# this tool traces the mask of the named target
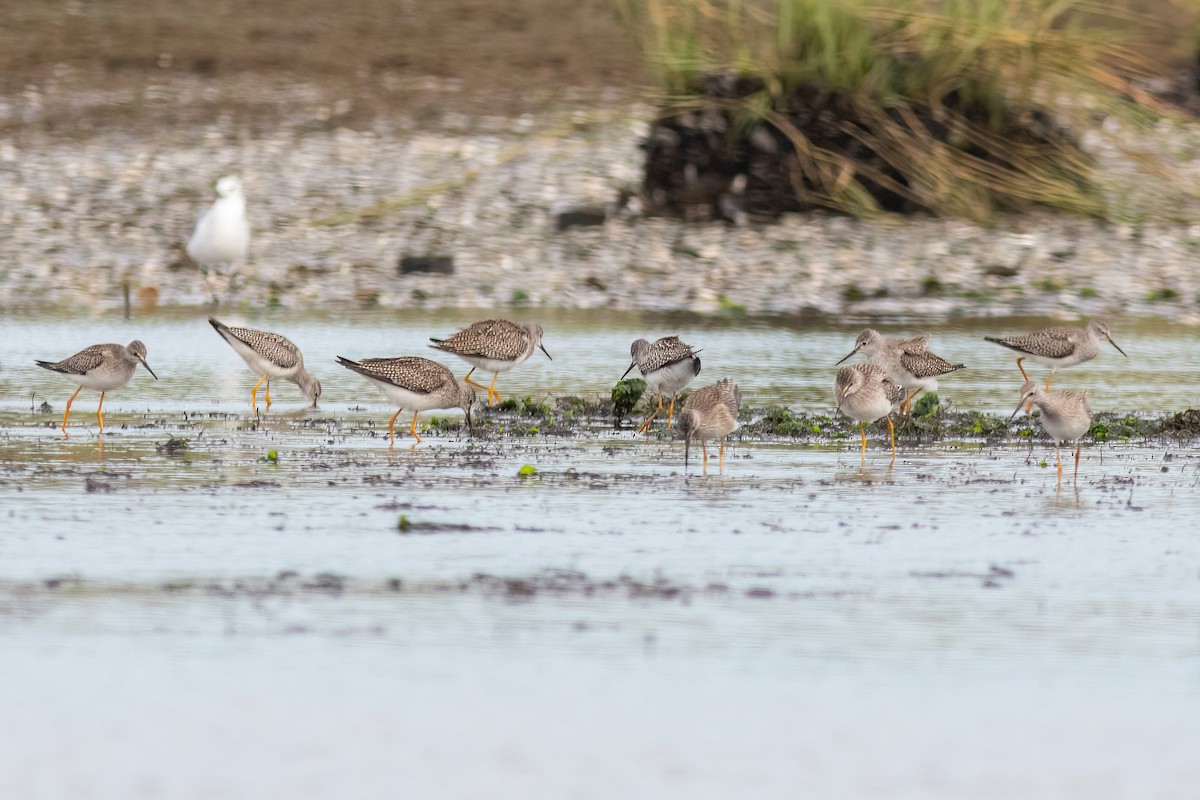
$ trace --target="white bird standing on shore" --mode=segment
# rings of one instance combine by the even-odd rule
[[[235,176],[226,176],[219,179],[216,185],[218,198],[200,217],[186,248],[189,257],[200,266],[212,288],[209,270],[229,269],[230,274],[245,262],[249,243],[249,227],[246,217],[246,204],[241,181]]]

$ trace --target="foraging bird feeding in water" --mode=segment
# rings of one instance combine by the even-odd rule
[[[280,334],[241,327],[228,326],[209,316],[208,321],[259,378],[251,392],[252,407],[257,416],[257,393],[259,386],[266,382],[265,401],[268,412],[272,403],[269,384],[272,379],[290,381],[296,384],[308,398],[312,406],[316,407],[322,391],[321,382],[305,368],[302,353],[296,345]]]
[[[723,462],[726,437],[736,431],[739,426],[738,418],[741,396],[739,388],[729,379],[725,379],[691,393],[685,401],[680,413],[679,432],[685,439],[685,471],[688,464],[691,439],[699,439],[703,457],[703,473],[707,474],[707,462],[706,439],[719,438],[719,471],[723,473]]]
[[[836,375],[834,391],[837,410],[859,423],[862,440],[861,461],[865,463],[866,440],[865,425],[887,417],[893,464],[896,453],[893,424],[890,417],[893,405],[902,401],[906,395],[904,389],[893,381],[883,370],[871,363],[859,363],[839,368]]]
[[[1080,438],[1090,430],[1092,419],[1086,391],[1048,391],[1035,382],[1028,380],[1022,386],[1020,392],[1021,399],[1010,418],[1010,422],[1024,407],[1028,413],[1033,404],[1041,409],[1040,424],[1055,443],[1058,479],[1058,484],[1061,488],[1062,472],[1060,442],[1076,443],[1074,479],[1077,483],[1081,447]]]
[[[494,319],[474,323],[444,339],[431,338],[433,348],[458,356],[473,366],[463,380],[469,385],[487,391],[489,406],[503,400],[494,387],[499,373],[510,370],[528,359],[535,349],[540,349],[548,359],[553,360],[542,344],[543,330],[541,325],[534,322],[516,323],[506,320]],[[469,380],[476,369],[493,372],[492,384],[488,386]]]
[[[97,414],[100,432],[104,432],[103,402],[106,393],[125,386],[131,378],[139,363],[157,380],[157,376],[146,362],[147,352],[145,345],[139,340],[134,340],[129,345],[111,344],[93,345],[59,362],[35,361],[38,366],[63,375],[77,383],[79,387],[67,402],[61,428],[65,437],[69,436],[67,429],[72,404],[82,389],[86,388],[100,392]]]
[[[450,370],[439,363],[420,357],[372,358],[355,361],[340,356],[336,359],[343,366],[361,375],[380,389],[399,408],[389,421],[389,445],[394,448],[394,428],[396,419],[405,410],[413,411],[410,432],[418,444],[421,440],[415,425],[420,411],[459,408],[464,411],[468,428],[472,427],[471,410],[476,398],[475,390],[464,381],[456,380]]]
[[[652,343],[645,339],[639,339],[631,344],[632,363],[622,376],[622,380],[636,367],[645,379],[648,388],[657,393],[657,409],[652,412],[639,428],[639,432],[647,432],[652,421],[663,409],[663,394],[670,394],[671,399],[668,414],[668,432],[671,428],[675,401],[678,393],[688,386],[701,370],[701,362],[697,350],[682,342],[678,336],[662,337]]]
[[[869,362],[882,369],[892,381],[908,391],[900,403],[899,413],[903,414],[911,410],[911,403],[921,391],[937,391],[939,377],[964,368],[966,364],[954,364],[928,350],[928,336],[922,336],[906,340],[888,339],[874,329],[863,329],[856,340],[854,349],[836,364],[840,364],[860,352],[867,356]]]

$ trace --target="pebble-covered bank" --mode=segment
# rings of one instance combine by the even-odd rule
[[[324,116],[299,115],[262,129],[220,118],[207,126],[186,125],[134,132],[114,126],[78,138],[14,126],[0,134],[0,303],[119,306],[212,304],[309,308],[457,306],[487,309],[510,305],[780,314],[903,313],[944,314],[1160,315],[1200,324],[1200,216],[1144,214],[1123,225],[1044,214],[1008,220],[991,229],[956,220],[892,219],[865,222],[826,214],[790,215],[771,225],[690,224],[640,215],[636,194],[651,108],[638,103],[520,117],[445,115],[434,125],[400,116],[340,128],[335,107]],[[182,251],[197,215],[212,199],[212,182],[223,174],[240,174],[246,187],[252,234],[249,261],[237,274],[205,277]],[[1102,163],[1117,163],[1118,150],[1099,133],[1090,144]],[[1148,178],[1126,177],[1122,191],[1153,197]],[[1189,131],[1175,135],[1175,150],[1183,154],[1197,136]],[[1185,176],[1197,166],[1189,160],[1176,171]]]

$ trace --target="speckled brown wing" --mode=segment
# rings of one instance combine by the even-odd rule
[[[275,333],[246,328],[221,325],[223,329],[256,352],[261,357],[282,368],[288,369],[294,367],[301,362],[302,356],[297,346],[285,337]]]
[[[357,362],[339,357],[338,361],[344,366],[367,377],[392,384],[406,390],[426,394],[436,391],[449,382],[453,383],[454,377],[450,370],[441,364],[421,357],[410,356],[391,358],[367,358]]]
[[[902,402],[906,396],[906,392],[903,387],[893,382],[890,378],[884,377],[882,380],[885,395],[892,404],[896,404]]]
[[[455,355],[480,357],[500,361],[510,361],[519,358],[525,353],[528,343],[528,332],[523,328],[507,320],[494,319],[475,323],[445,339],[431,339],[435,348]]]
[[[57,362],[35,361],[38,365],[49,370],[61,373],[75,375],[85,375],[99,367],[104,360],[106,351],[115,346],[111,345],[93,345],[67,358]]]
[[[906,349],[901,351],[899,359],[902,368],[911,374],[919,378],[926,378],[937,377],[964,368],[963,364],[952,364],[945,359],[925,349],[917,350],[910,350]]]
[[[741,396],[739,387],[730,379],[723,379],[717,383],[719,389],[721,400],[726,406],[735,420],[738,418],[740,408]]]
[[[685,343],[677,336],[662,337],[653,343],[646,351],[642,358],[638,360],[637,365],[642,374],[646,375],[681,361],[694,358],[698,351]],[[695,374],[699,374],[699,359],[696,359]]]
[[[1022,353],[1050,358],[1066,358],[1074,352],[1075,346],[1070,337],[1079,333],[1076,329],[1064,326],[1057,326],[1036,331],[1032,333],[1001,338],[985,337],[985,339]]]

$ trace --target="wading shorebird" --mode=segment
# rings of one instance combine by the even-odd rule
[[[927,349],[928,335],[906,340],[888,339],[873,329],[867,328],[860,333],[851,352],[836,364],[840,364],[860,352],[867,356],[869,362],[882,369],[893,382],[909,392],[901,401],[899,411],[902,415],[908,412],[915,397],[922,391],[937,391],[939,377],[964,368],[966,364],[953,364]]]
[[[464,411],[468,428],[472,428],[471,410],[476,398],[475,390],[465,382],[457,381],[448,367],[421,357],[373,358],[355,361],[338,356],[337,361],[343,366],[361,375],[380,389],[398,409],[389,422],[389,446],[394,448],[394,428],[396,420],[403,411],[410,410],[414,412],[409,431],[418,443],[422,442],[416,427],[418,414],[423,411],[458,408]]]
[[[670,394],[670,406],[668,410],[668,431],[671,430],[674,407],[678,393],[688,386],[701,370],[701,361],[697,354],[699,351],[682,342],[678,336],[662,337],[651,344],[647,339],[637,339],[631,346],[632,363],[622,376],[622,380],[636,367],[646,381],[647,388],[657,392],[657,408],[648,416],[639,429],[639,433],[648,431],[652,421],[663,409],[663,393]]]
[[[269,382],[273,379],[293,381],[306,395],[312,407],[316,407],[323,388],[318,379],[305,369],[302,353],[296,345],[280,334],[241,327],[228,326],[209,316],[208,321],[259,378],[252,390],[251,396],[253,412],[258,415],[257,394],[259,386],[266,382],[265,399],[267,412],[272,404]]]
[[[506,320],[493,319],[475,323],[443,339],[431,338],[433,348],[458,356],[473,366],[463,380],[469,385],[487,391],[489,407],[502,399],[494,389],[498,374],[511,369],[527,360],[535,349],[539,349],[551,360],[551,356],[542,345],[543,327],[535,322],[517,323]],[[492,384],[488,386],[469,380],[475,369],[493,372]]]
[[[1045,387],[1048,391],[1056,369],[1072,366],[1091,360],[1098,355],[1102,343],[1106,341],[1124,356],[1129,357],[1112,339],[1107,324],[1093,319],[1083,328],[1058,326],[1042,329],[1031,333],[1000,338],[984,337],[986,341],[993,342],[1018,352],[1017,365],[1025,381],[1030,380],[1021,363],[1026,358],[1050,368]]]
[[[211,267],[233,267],[244,263],[248,249],[249,227],[245,214],[246,204],[241,182],[237,177],[225,176],[217,180],[216,189],[218,197],[199,218],[193,233],[186,246],[186,251],[191,259],[204,269]]]
[[[681,409],[679,433],[685,438],[685,472],[689,461],[690,442],[694,438],[700,441],[703,458],[703,473],[707,473],[707,462],[706,439],[719,438],[719,469],[723,474],[723,461],[726,437],[739,428],[738,418],[741,397],[739,388],[728,378],[689,394]]]
[[[837,410],[859,423],[862,440],[861,461],[865,463],[866,440],[865,425],[886,417],[888,424],[893,464],[896,454],[893,424],[890,417],[893,405],[902,401],[906,395],[904,389],[893,381],[883,370],[871,363],[859,363],[839,368],[836,375],[834,391]]]
[[[1055,443],[1059,488],[1062,481],[1062,470],[1060,442],[1076,443],[1074,480],[1077,484],[1081,445],[1079,440],[1091,427],[1092,418],[1085,391],[1048,391],[1033,381],[1027,380],[1022,386],[1020,392],[1021,399],[1011,417],[1010,421],[1025,407],[1027,414],[1032,405],[1037,405],[1041,411],[1040,424]]]
[[[63,436],[68,436],[67,427],[73,402],[83,388],[100,392],[97,415],[101,435],[104,430],[103,404],[105,393],[123,387],[129,382],[139,362],[157,381],[157,377],[146,361],[147,351],[142,341],[134,340],[127,346],[116,344],[101,344],[91,346],[60,362],[35,361],[38,366],[63,375],[77,383],[79,387],[67,402],[62,425]]]

